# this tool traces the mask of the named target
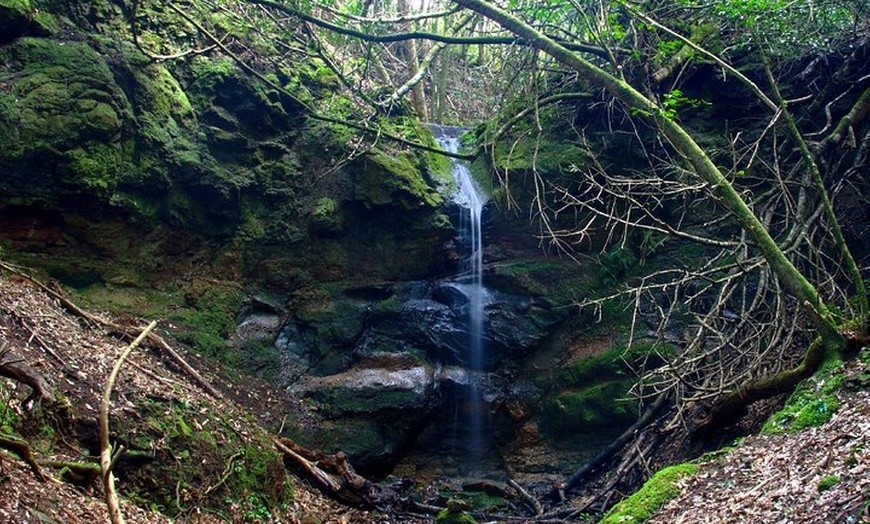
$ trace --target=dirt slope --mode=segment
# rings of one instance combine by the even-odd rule
[[[208,372],[200,371],[223,392],[224,400],[212,398],[154,346],[137,349],[119,377],[111,408],[112,441],[125,443],[144,458],[142,466],[119,463],[117,473],[123,513],[129,523],[210,522],[255,522],[320,523],[377,522],[378,518],[363,511],[351,510],[322,496],[281,468],[271,472],[273,482],[241,491],[237,479],[256,467],[252,460],[266,461],[272,452],[267,433],[252,414],[238,405],[260,403],[265,409],[289,400],[249,382],[246,387],[234,387]],[[62,400],[24,403],[31,391],[29,387],[9,378],[0,377],[0,437],[26,440],[46,480],[40,480],[21,458],[7,449],[0,451],[0,523],[90,523],[109,522],[98,480],[68,481],[68,471],[51,465],[51,461],[71,461],[96,464],[97,417],[103,386],[113,364],[127,343],[62,308],[58,299],[21,277],[0,274],[0,343],[9,349],[1,358],[25,364],[48,380]],[[166,488],[146,481],[149,474],[155,482],[170,482],[169,493],[175,495],[174,520],[147,507],[157,507],[147,489]],[[289,495],[274,505],[265,504],[275,483],[286,485]],[[196,469],[200,485],[173,478],[173,470],[183,471],[189,466]],[[198,453],[198,435],[207,435],[215,445],[211,453]],[[165,415],[142,412],[142,405],[155,406]],[[133,326],[144,326],[147,321],[112,319]],[[227,502],[216,510],[214,500]],[[180,453],[176,443],[190,447]],[[162,463],[167,468],[151,470]]]
[[[848,385],[839,394],[841,404],[839,410],[826,424],[791,434],[752,436],[731,451],[702,463],[697,474],[682,481],[682,493],[666,504],[648,524],[774,523],[791,524],[846,524],[869,523],[868,504],[870,500],[870,390],[850,390]],[[867,380],[867,371],[859,361],[850,364],[851,374],[863,382]]]

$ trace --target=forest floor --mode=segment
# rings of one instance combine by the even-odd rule
[[[840,409],[825,425],[790,434],[751,436],[732,449],[713,454],[699,463],[699,473],[681,482],[681,494],[663,507],[649,523],[866,523],[870,480],[870,371],[865,358],[848,363],[846,386],[839,391]],[[101,392],[112,365],[127,344],[111,333],[65,310],[56,297],[24,278],[0,275],[0,342],[14,350],[14,356],[42,375],[69,399],[77,420],[97,419]],[[225,397],[215,400],[157,350],[141,348],[123,369],[112,404],[112,420],[135,416],[132,400],[139,397],[163,397],[229,415],[239,436],[265,432],[261,424],[274,413],[293,412],[292,399],[256,380],[246,378],[243,383],[232,383],[193,355],[183,354]],[[49,524],[109,522],[99,481],[76,484],[61,480],[64,471],[42,466],[43,481],[16,455],[6,450],[0,451],[0,522]],[[119,473],[119,491],[126,520],[131,523],[216,522],[280,522],[304,524],[402,524],[432,522],[425,518],[381,515],[347,507],[321,494],[299,478],[295,479],[293,500],[278,514],[247,517],[242,508],[230,508],[221,516],[198,510],[193,504],[175,520],[130,501],[134,487]],[[94,450],[65,438],[63,428],[33,429],[30,449],[39,460],[72,461],[93,460]],[[11,420],[25,421],[40,407],[21,403],[31,390],[17,381],[0,377],[0,436],[11,433]],[[113,319],[128,326],[146,324],[138,319]],[[176,489],[180,508],[186,495]]]
[[[680,494],[663,506],[647,524],[773,523],[794,524],[870,524],[870,392],[867,388],[870,372],[866,363],[854,359],[846,365],[847,384],[838,393],[840,404],[838,411],[825,424],[789,434],[757,435],[748,437],[733,448],[714,453],[698,463],[698,472],[680,482]]]
[[[0,343],[12,351],[0,356],[0,361],[16,360],[40,374],[67,398],[69,414],[58,416],[56,411],[25,400],[31,389],[17,381],[0,376],[0,437],[21,438],[13,428],[22,428],[33,456],[41,465],[51,461],[73,461],[95,464],[95,450],[72,437],[83,433],[68,426],[89,426],[94,434],[103,388],[112,366],[127,344],[103,328],[70,313],[55,297],[22,277],[0,275]],[[183,355],[225,398],[215,400],[186,376],[171,359],[151,348],[138,348],[122,369],[112,400],[110,425],[119,425],[124,418],[145,418],[134,412],[133,402],[145,398],[169,399],[176,404],[203,406],[203,414],[220,413],[231,421],[233,431],[255,443],[254,436],[266,433],[255,418],[279,412],[290,399],[252,378],[237,385],[207,370],[207,364],[188,354]],[[0,449],[0,523],[71,524],[109,522],[100,480],[73,483],[63,480],[64,470],[45,465],[40,467],[44,481],[14,453]],[[338,524],[396,522],[332,501],[300,479],[293,478],[293,500],[280,511],[269,516],[245,514],[246,508],[228,507],[222,516],[200,511],[192,504],[175,522],[215,523],[233,521]],[[118,485],[122,511],[128,523],[173,523],[173,519],[130,501],[136,487],[119,472]],[[114,323],[143,326],[148,322],[113,318]],[[176,489],[182,506],[185,493]],[[119,437],[112,428],[112,439]],[[216,427],[211,430],[220,438]]]

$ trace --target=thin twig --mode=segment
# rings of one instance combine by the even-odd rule
[[[112,451],[109,441],[109,412],[111,393],[124,362],[132,352],[149,334],[157,326],[157,321],[152,321],[140,334],[122,353],[116,362],[107,380],[103,393],[99,416],[100,438],[100,464],[106,502],[111,524],[124,524],[124,519],[117,496],[112,469],[114,462],[112,455]]]

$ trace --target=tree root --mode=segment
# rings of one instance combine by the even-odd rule
[[[46,380],[44,376],[29,366],[8,347],[8,342],[4,340],[0,342],[0,375],[17,381],[29,386],[32,390],[32,394],[25,399],[24,404],[28,403],[32,400],[39,398],[46,401],[50,401],[53,398],[54,390],[53,386]]]
[[[13,436],[0,434],[0,448],[6,449],[12,452],[24,461],[31,469],[38,480],[45,481],[46,479],[39,466],[32,454],[28,442]]]

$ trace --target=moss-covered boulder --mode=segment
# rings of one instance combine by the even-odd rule
[[[122,137],[130,132],[131,108],[124,94],[117,86],[105,61],[88,44],[27,37],[1,49],[4,66],[0,67],[0,77],[11,89],[0,90],[0,135],[4,143],[0,159],[7,189],[13,193],[33,196],[63,189],[101,192],[117,185],[129,170],[125,168],[122,147]]]
[[[4,43],[17,37],[26,34],[30,23],[30,17],[33,10],[29,0],[0,0],[0,36],[0,43]]]
[[[29,0],[0,0],[0,45],[4,44],[22,36],[32,35],[41,36],[52,34],[59,29],[57,21],[51,14],[35,8]]]

